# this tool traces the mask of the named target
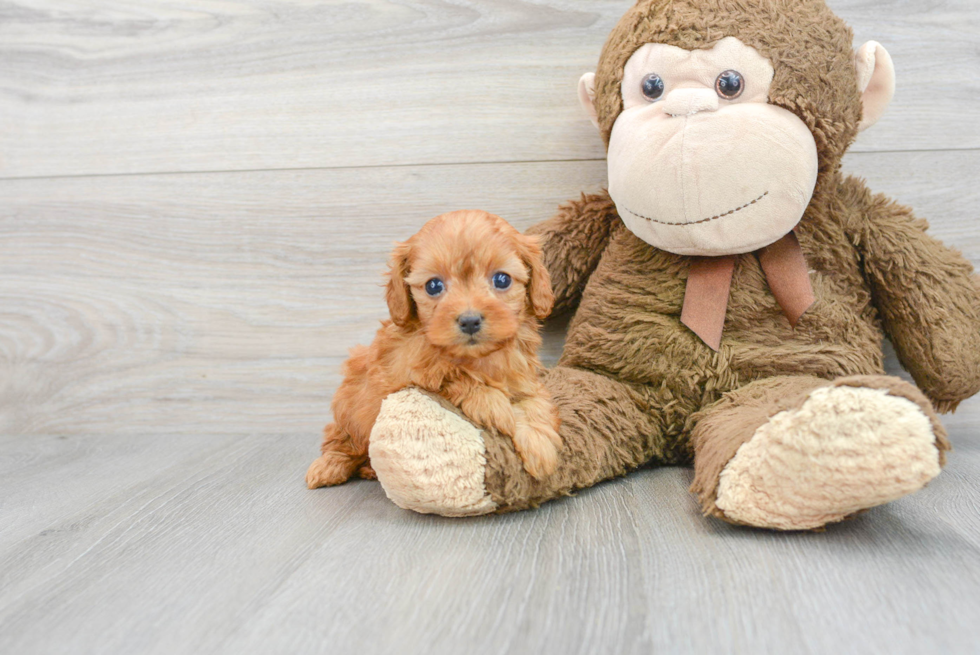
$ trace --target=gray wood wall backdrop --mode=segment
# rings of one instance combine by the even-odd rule
[[[980,525],[976,479],[980,472],[980,401],[973,399],[946,420],[956,449],[945,473],[927,490],[823,534],[786,535],[740,530],[700,517],[683,470],[645,470],[532,512],[462,522],[399,511],[370,481],[307,493],[300,478],[316,447],[347,348],[370,339],[385,310],[380,282],[390,245],[444,210],[483,207],[524,228],[551,215],[560,202],[605,184],[602,143],[576,103],[576,79],[594,66],[606,34],[632,0],[416,0],[63,2],[52,0],[0,0],[0,652],[475,652],[647,653],[652,652],[975,652],[980,606]],[[931,220],[934,232],[980,265],[980,4],[975,0],[829,0],[862,41],[875,38],[890,50],[899,74],[896,100],[880,123],[860,137],[844,165]],[[546,358],[553,361],[562,346],[560,325],[548,334]]]
[[[411,235],[427,218],[450,209],[477,206],[500,214],[522,228],[548,217],[561,201],[605,183],[602,143],[578,106],[575,81],[594,66],[606,34],[631,1],[513,1],[175,2],[165,0],[129,3],[0,2],[0,432],[19,433],[318,432],[348,346],[369,340],[385,310],[378,285],[391,242]],[[898,70],[898,89],[892,109],[853,148],[846,165],[932,220],[934,232],[980,262],[980,231],[976,219],[980,154],[980,13],[974,0],[835,0],[831,5],[854,26],[857,42],[873,38],[888,46]]]
[[[0,7],[0,434],[162,433],[318,432],[349,345],[368,341],[385,310],[378,284],[392,241],[410,236],[427,218],[453,208],[478,207],[498,213],[522,228],[548,217],[560,202],[604,184],[603,147],[576,101],[579,74],[593,69],[605,36],[631,0],[247,2],[160,2],[1,2]],[[853,147],[846,166],[932,220],[934,232],[980,262],[977,173],[980,162],[980,11],[974,0],[834,0],[831,5],[854,26],[858,43],[873,37],[888,46],[898,70],[898,91],[890,112]]]

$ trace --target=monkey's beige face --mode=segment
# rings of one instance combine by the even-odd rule
[[[818,158],[815,140],[805,124],[791,112],[767,103],[774,70],[767,59],[734,37],[727,37],[708,50],[690,51],[662,44],[646,44],[636,51],[626,64],[621,89],[624,108],[612,127],[608,151],[609,192],[624,223],[634,234],[655,247],[678,254],[711,256],[749,252],[775,242],[795,227],[809,203],[817,180]]]

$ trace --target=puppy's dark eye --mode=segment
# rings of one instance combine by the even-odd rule
[[[511,276],[503,272],[497,272],[492,277],[493,286],[498,290],[506,290],[511,286],[512,282]]]
[[[432,278],[425,283],[425,290],[428,295],[432,297],[440,296],[445,290],[445,284],[440,278]]]
[[[728,70],[719,75],[716,81],[716,91],[719,96],[728,99],[734,99],[740,96],[744,89],[744,81],[742,75],[734,70]]]
[[[651,101],[658,100],[663,94],[665,87],[663,79],[655,73],[652,73],[643,78],[641,85],[642,92],[647,99]]]

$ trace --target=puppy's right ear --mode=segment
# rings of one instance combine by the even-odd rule
[[[386,299],[392,321],[399,327],[406,327],[416,316],[416,311],[409,287],[405,280],[409,273],[409,262],[412,248],[409,242],[395,244],[389,264],[388,281],[386,291]]]

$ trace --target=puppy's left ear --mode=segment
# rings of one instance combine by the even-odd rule
[[[554,295],[551,287],[549,274],[543,262],[542,251],[536,236],[524,235],[518,235],[521,256],[530,271],[530,277],[527,296],[534,314],[538,319],[544,319],[550,314],[554,304]]]
[[[389,264],[388,281],[386,289],[386,299],[392,321],[399,327],[406,327],[416,316],[416,311],[409,287],[405,280],[409,273],[409,262],[412,248],[410,242],[396,244],[391,256]]]

